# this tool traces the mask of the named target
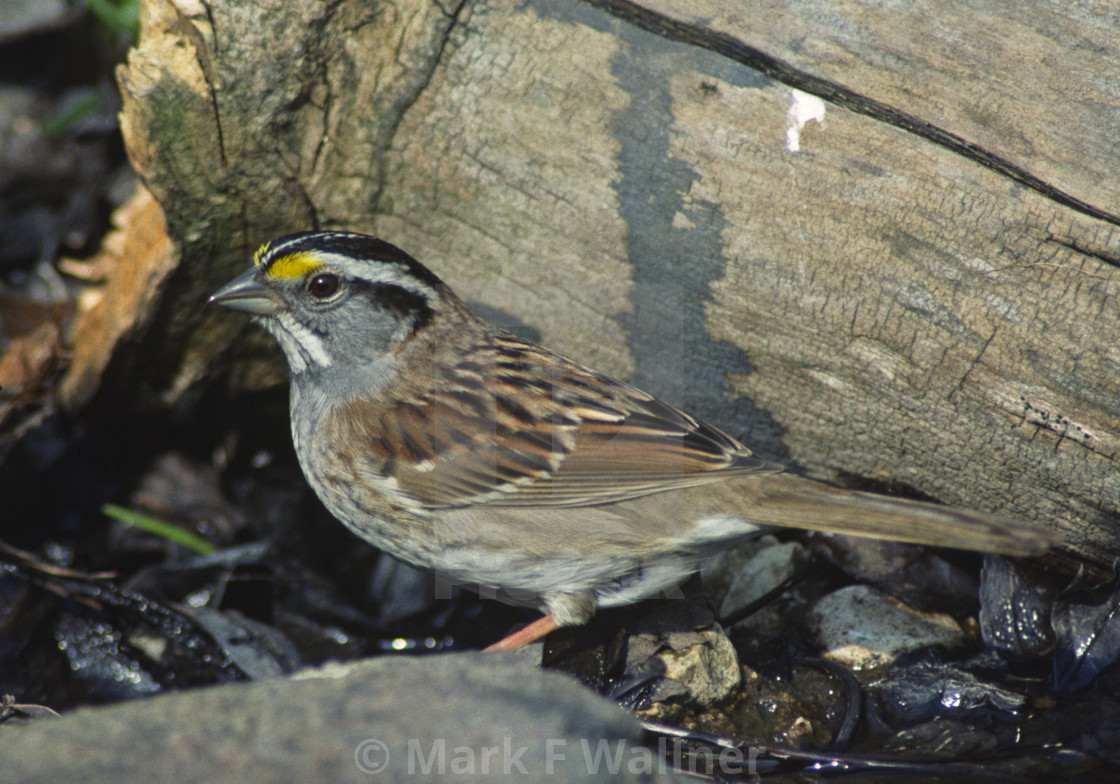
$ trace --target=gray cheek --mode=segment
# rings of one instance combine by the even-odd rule
[[[376,363],[390,353],[399,343],[407,338],[411,331],[411,324],[403,322],[396,316],[372,303],[354,298],[329,313],[329,324],[323,324],[324,329],[330,329],[330,341],[333,355],[338,364],[366,365]]]

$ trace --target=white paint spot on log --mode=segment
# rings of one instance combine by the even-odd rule
[[[787,122],[785,138],[785,144],[788,152],[795,153],[800,151],[800,134],[805,125],[810,121],[823,122],[826,110],[824,102],[816,96],[794,89],[791,92],[790,105],[787,115]]]

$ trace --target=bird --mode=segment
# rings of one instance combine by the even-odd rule
[[[303,475],[326,508],[353,533],[396,558],[514,604],[536,607],[544,616],[487,649],[511,651],[556,629],[586,623],[598,609],[626,605],[670,589],[696,570],[708,556],[768,530],[791,528],[1019,556],[1042,554],[1054,540],[1043,526],[985,513],[837,487],[791,473],[782,465],[760,457],[728,433],[653,396],[491,324],[472,311],[436,274],[399,248],[377,237],[346,231],[303,231],[261,245],[249,269],[213,293],[208,302],[247,314],[276,339],[290,369],[290,430]]]

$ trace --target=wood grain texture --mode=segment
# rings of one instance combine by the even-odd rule
[[[123,75],[126,131],[133,157],[162,204],[185,261],[157,316],[166,362],[154,384],[171,401],[221,358],[241,368],[258,359],[224,316],[199,311],[200,296],[245,265],[251,246],[277,233],[319,225],[372,230],[429,264],[469,301],[489,305],[538,330],[544,344],[660,395],[741,437],[766,457],[785,459],[826,480],[903,486],[944,501],[1041,520],[1064,531],[1072,550],[1103,561],[1120,553],[1120,236],[1117,232],[1120,62],[1114,56],[1114,18],[1037,2],[1010,15],[997,3],[962,6],[769,3],[575,0],[477,0],[450,7],[410,0],[389,5],[148,1],[143,39]],[[811,92],[823,97],[823,114],[789,135]]]
[[[1120,95],[1114,33],[1120,25],[1120,8],[1036,2],[1015,6],[982,0],[948,4],[925,0],[900,4],[836,0],[832,2],[749,0],[649,0],[639,3],[591,0],[631,18],[665,26],[678,25],[680,38],[717,39],[754,49],[778,62],[785,83],[821,81],[844,103],[874,110],[873,103],[928,125],[932,131],[953,135],[974,148],[973,153],[995,156],[1092,207],[1115,213],[1120,190],[1116,177],[1100,176],[1117,172]]]

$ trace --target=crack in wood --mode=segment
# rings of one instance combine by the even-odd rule
[[[441,62],[453,32],[459,23],[459,19],[467,0],[453,0],[449,8],[439,3],[435,3],[446,18],[446,24],[440,32],[434,49],[427,58],[424,65],[413,78],[412,82],[400,97],[394,102],[388,127],[383,135],[383,142],[380,146],[381,153],[389,149],[406,114],[419,99],[431,81],[434,73]],[[382,212],[381,199],[385,183],[387,179],[388,161],[385,155],[379,154],[377,158],[378,171],[374,194],[372,200],[374,214]]]
[[[962,137],[882,102],[858,93],[836,82],[805,72],[730,35],[689,24],[652,11],[629,0],[582,0],[645,30],[678,42],[706,49],[754,69],[775,80],[849,110],[911,133],[963,156],[1028,188],[1057,203],[1090,217],[1120,226],[1120,216],[1090,204],[1052,185],[1018,165]],[[1111,265],[1120,266],[1120,261],[1093,254]]]
[[[1101,251],[1091,249],[1079,243],[1074,239],[1068,239],[1051,234],[1046,237],[1046,241],[1065,247],[1077,253],[1094,258],[1108,265],[1120,267],[1120,257],[1104,253]]]
[[[194,24],[177,6],[172,6],[177,19],[168,26],[170,32],[179,33],[192,48],[207,86],[214,119],[219,155],[223,167],[228,167],[220,108],[217,95],[216,83],[210,51],[199,30]],[[216,48],[218,35],[212,10],[208,3],[202,4],[212,35],[213,41]]]

